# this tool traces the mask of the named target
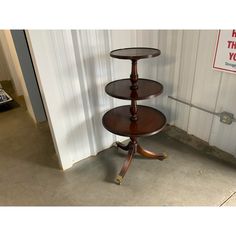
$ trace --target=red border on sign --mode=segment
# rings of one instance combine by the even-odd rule
[[[222,30],[219,30],[218,34],[216,47],[215,52],[213,66],[213,68],[216,68],[215,65],[216,56],[218,49],[219,40],[220,36],[220,31]]]
[[[235,74],[236,70],[224,69],[225,68],[216,67],[215,64],[216,56],[218,48],[220,35],[221,31],[222,30],[219,30],[218,35],[217,42],[216,46],[214,59],[213,64],[213,68],[224,71],[234,72]]]

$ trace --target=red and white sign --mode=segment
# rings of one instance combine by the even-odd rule
[[[213,63],[213,68],[217,70],[220,70],[226,72],[236,73],[236,30],[219,30],[216,47]]]

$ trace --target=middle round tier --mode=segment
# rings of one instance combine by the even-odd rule
[[[106,85],[105,90],[107,94],[113,97],[126,100],[130,100],[132,99],[137,100],[141,100],[150,98],[155,97],[162,93],[163,91],[163,86],[159,82],[147,79],[143,79],[139,78],[137,83],[138,85],[138,89],[136,90],[131,90],[130,87],[132,85],[130,79],[124,79],[113,81]]]
[[[112,109],[104,114],[102,121],[104,126],[108,131],[118,135],[132,137],[147,136],[155,134],[162,130],[166,124],[166,118],[164,114],[157,110],[153,108],[146,106],[138,105],[138,113],[137,111],[138,121],[131,121],[130,118],[131,117],[130,110],[130,105],[125,105],[127,106],[122,106]]]

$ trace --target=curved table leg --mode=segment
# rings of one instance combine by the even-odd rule
[[[163,159],[167,158],[167,154],[165,153],[156,153],[143,149],[139,144],[137,147],[137,152],[143,156],[148,158],[152,159],[165,160]]]
[[[135,145],[131,143],[129,146],[128,156],[123,165],[121,170],[119,174],[116,178],[115,182],[120,185],[130,165],[132,160],[135,153]]]
[[[130,142],[126,145],[125,145],[120,142],[116,142],[117,147],[121,148],[123,150],[128,151],[129,150]]]

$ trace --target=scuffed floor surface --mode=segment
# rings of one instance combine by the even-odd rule
[[[171,138],[164,133],[150,137],[141,139],[140,143],[146,148],[153,151],[167,152],[169,156],[165,161],[149,160],[138,157],[134,159],[121,186],[112,183],[122,165],[127,153],[114,147],[101,152],[95,157],[90,157],[78,163],[72,168],[64,172],[60,170],[47,123],[36,127],[23,106],[11,110],[0,113],[0,205],[24,205],[69,206],[73,205],[84,206],[177,206],[231,206],[236,205],[235,197],[236,187],[236,166],[219,160],[214,157],[198,151],[189,146]]]

